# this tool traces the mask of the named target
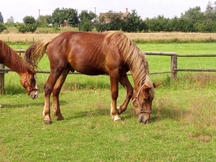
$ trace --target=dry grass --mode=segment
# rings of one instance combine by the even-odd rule
[[[35,42],[39,40],[49,38],[53,38],[57,36],[59,34],[34,34],[26,33],[28,34],[14,33],[9,33],[7,34],[0,34],[0,39],[6,42],[14,42],[12,43],[21,42],[26,43],[31,42]]]
[[[150,41],[152,42],[157,41],[209,41],[216,40],[216,33],[193,33],[175,32],[160,32],[156,33],[127,33],[128,37],[133,40]]]
[[[216,39],[216,33],[193,33],[173,32],[170,33],[166,32],[159,32],[157,33],[126,33],[127,36],[131,39],[136,41],[155,42],[161,42],[166,41],[175,42],[180,41],[187,42],[196,41],[194,42],[211,41],[215,41]],[[57,35],[64,31],[60,30],[62,31],[58,31],[58,33],[50,33],[46,34],[38,33],[30,33],[24,34],[13,32],[5,32],[0,34],[0,39],[6,42],[22,42],[26,43],[29,42],[33,42],[37,41],[41,39],[52,38],[56,37]]]

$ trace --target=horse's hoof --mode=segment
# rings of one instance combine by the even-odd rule
[[[54,115],[57,121],[58,120],[64,120],[64,118],[61,113],[57,114],[54,114]]]
[[[61,116],[56,118],[58,120],[56,121],[63,120],[65,119],[63,118],[65,117]]]
[[[48,125],[52,124],[52,121],[50,120],[44,120],[44,122],[47,126]]]
[[[121,119],[119,115],[115,115],[111,117],[114,119],[112,120],[117,121],[121,121]]]

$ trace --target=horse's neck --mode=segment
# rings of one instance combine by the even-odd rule
[[[9,54],[11,54],[10,57],[6,57],[4,62],[3,64],[10,68],[12,70],[16,72],[20,75],[26,72],[28,68],[24,60],[25,59],[23,59],[18,55],[15,53],[14,52],[15,57],[14,55],[12,59],[12,53]]]
[[[139,69],[135,68],[134,69],[132,65],[132,69],[131,67],[130,71],[133,79],[134,85],[135,90],[139,89],[139,87],[143,85],[145,82],[146,78],[149,74],[148,75],[148,70],[144,68],[146,67],[140,67]],[[141,69],[143,70],[140,70]]]

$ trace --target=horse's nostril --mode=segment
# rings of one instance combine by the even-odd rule
[[[145,121],[144,124],[146,124],[150,123],[150,120],[149,119]]]
[[[143,123],[144,119],[143,115],[142,117],[141,115],[138,120],[140,123]]]

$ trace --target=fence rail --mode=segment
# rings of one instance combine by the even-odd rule
[[[170,71],[158,72],[153,72],[150,74],[161,74],[170,73],[172,79],[175,79],[177,76],[177,72],[186,72],[184,71],[193,72],[216,72],[216,69],[192,69],[188,68],[186,69],[178,68],[177,64],[178,62],[178,57],[189,57],[187,58],[194,57],[216,57],[216,54],[192,54],[194,55],[189,54],[185,55],[186,54],[178,54],[174,52],[156,52],[148,51],[147,50],[146,55],[158,56],[162,56],[171,57],[170,64]],[[4,65],[0,64],[0,94],[2,94],[4,89],[4,77],[5,73],[7,73],[12,70],[4,68]],[[15,49],[16,52],[20,55],[26,51],[23,49]],[[36,73],[51,73],[48,71],[36,71]],[[80,74],[77,72],[75,72],[75,74]]]

